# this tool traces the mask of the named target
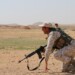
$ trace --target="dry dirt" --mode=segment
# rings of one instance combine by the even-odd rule
[[[27,64],[26,60],[22,61],[24,62],[18,63],[18,59],[19,60],[23,58],[25,54],[28,54],[32,51],[27,50],[29,51],[25,50],[0,50],[0,75],[71,75],[73,74],[61,73],[62,66],[62,62],[58,61],[54,59],[53,55],[52,54],[49,60],[49,67],[48,65],[49,69],[48,72],[44,72],[44,66],[45,68],[44,64],[44,60],[42,63],[40,67],[38,67],[40,68],[34,71],[29,71],[26,66],[27,66]],[[35,56],[29,59],[30,65],[31,68],[35,67],[38,63],[38,59],[36,54]],[[73,37],[75,38],[75,32],[72,31],[68,32],[70,31],[65,31],[68,33]]]
[[[40,68],[34,71],[29,71],[26,66],[27,66],[27,61],[26,60],[22,61],[24,62],[18,63],[18,60],[22,59],[23,57],[24,59],[24,55],[29,53],[32,51],[28,51],[24,50],[26,51],[22,50],[23,51],[19,50],[14,51],[14,50],[11,51],[7,50],[9,51],[4,50],[0,51],[0,75],[71,75],[73,74],[69,74],[65,73],[66,74],[62,73],[61,72],[62,67],[61,69],[62,65],[62,63],[54,59],[53,55],[52,54],[49,60],[49,68],[48,72],[44,72],[44,60],[42,63],[40,67],[38,67]],[[31,63],[29,63],[31,68],[35,67],[36,66],[37,66],[39,60],[37,56],[38,55],[34,55],[34,57],[30,58],[29,57],[29,62]]]

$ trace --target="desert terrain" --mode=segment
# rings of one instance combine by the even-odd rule
[[[41,45],[42,45],[46,44],[46,40],[45,39],[46,35],[44,35],[42,31],[40,30],[42,29],[34,29],[16,28],[18,27],[14,28],[4,27],[0,27],[0,75],[73,75],[68,73],[63,73],[61,72],[62,68],[62,62],[58,61],[55,58],[54,60],[53,54],[50,56],[49,61],[49,65],[48,69],[49,68],[48,72],[44,72],[44,66],[45,68],[44,61],[42,63],[40,67],[38,67],[40,68],[34,71],[29,71],[27,68],[27,62],[25,59],[23,62],[19,63],[17,62],[21,59],[24,58],[25,53],[26,54],[28,54],[37,48]],[[29,58],[30,67],[32,68],[36,66],[37,66],[39,60],[37,56],[37,55],[32,56],[34,57]],[[75,29],[74,26],[72,30],[72,28],[65,29],[65,32],[75,39]]]

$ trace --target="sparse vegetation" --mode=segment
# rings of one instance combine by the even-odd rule
[[[29,29],[26,27],[27,28],[23,27],[25,28],[21,27],[17,27],[16,25],[16,27],[12,27],[11,25],[11,27],[5,26],[6,27],[1,28],[3,27],[0,27],[0,50],[4,49],[5,50],[33,50],[37,48],[41,45],[47,44],[46,43],[45,37],[46,37],[41,30],[42,29]],[[65,26],[64,28],[64,26],[60,28],[65,29],[66,32],[69,34],[71,32],[67,31],[66,30],[71,30],[71,31],[73,34],[70,34],[73,38],[74,36],[74,35],[75,32],[72,32],[73,31],[75,30],[75,27],[70,27],[72,26],[67,27]]]
[[[46,42],[44,38],[45,38],[45,37],[41,30],[39,29],[29,29],[31,30],[23,29],[11,29],[7,28],[9,29],[0,29],[0,51],[1,49],[8,50],[33,50],[40,46],[41,45],[47,44],[46,43]]]
[[[23,63],[18,64],[18,61],[24,57],[24,55],[26,55],[32,52],[31,50],[35,50],[36,49],[41,45],[42,45],[46,44],[46,40],[45,39],[46,35],[44,35],[42,31],[40,30],[42,29],[31,29],[19,28],[15,27],[17,28],[11,27],[0,27],[0,75],[44,75],[42,74],[46,75],[44,74],[49,75],[49,74],[54,75],[62,75],[62,73],[60,73],[61,71],[61,67],[59,67],[63,64],[62,63],[54,59],[53,55],[50,56],[49,66],[48,66],[50,70],[49,71],[48,73],[44,73],[44,61],[41,65],[40,68],[34,71],[35,72],[28,71],[27,66],[27,62],[25,61],[21,62]],[[29,63],[31,68],[34,68],[32,67],[37,66],[39,60],[38,59],[37,54],[33,56],[34,57],[29,58]],[[75,31],[69,30],[69,28],[64,30],[66,31],[65,32],[74,38],[75,38]],[[65,75],[65,73],[63,74],[64,75]]]

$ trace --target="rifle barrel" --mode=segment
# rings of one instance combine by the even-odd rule
[[[30,57],[36,53],[36,51],[31,52],[30,54],[26,55],[26,58]]]

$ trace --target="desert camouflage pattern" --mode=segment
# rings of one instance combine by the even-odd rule
[[[45,60],[48,61],[49,57],[49,56],[52,52],[53,47],[54,43],[61,35],[58,31],[53,31],[49,33],[47,41],[47,45],[45,49],[46,50],[45,53]]]
[[[75,58],[75,40],[72,40],[70,44],[56,51],[56,54],[55,52],[54,57],[58,60],[62,61],[65,68],[67,66],[64,64],[68,64],[71,60],[74,56]],[[54,31],[50,33],[48,39],[47,45],[45,53],[45,58],[47,62],[49,58],[49,56],[52,52],[52,48],[54,44],[55,40],[57,40],[61,35],[58,31]]]
[[[67,63],[72,60],[70,59],[75,56],[75,40],[72,40],[70,45],[66,46],[58,51],[57,52],[55,55],[55,58],[62,61],[65,65]]]

